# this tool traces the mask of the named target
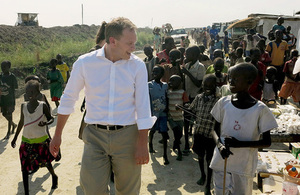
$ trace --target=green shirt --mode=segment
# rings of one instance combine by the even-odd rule
[[[213,65],[211,65],[207,68],[206,73],[207,74],[211,74],[215,73],[215,71]],[[227,73],[228,72],[228,68],[225,64],[224,67],[222,71],[222,73]]]

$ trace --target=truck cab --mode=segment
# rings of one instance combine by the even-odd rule
[[[16,26],[39,26],[38,21],[38,13],[18,13],[18,17],[17,19]]]

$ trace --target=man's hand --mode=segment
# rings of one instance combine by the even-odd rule
[[[64,115],[58,114],[57,119],[56,129],[53,138],[50,143],[50,148],[49,148],[52,155],[55,157],[58,155],[60,146],[61,144],[61,138],[63,129],[68,119],[69,115]]]
[[[49,150],[50,148],[50,152],[54,157],[58,157],[57,156],[59,152],[59,150],[61,143],[61,136],[58,136],[54,135],[54,136],[50,143],[50,147]]]
[[[148,143],[148,129],[144,129],[146,130],[139,130],[138,140],[137,140],[135,156],[136,162],[139,165],[147,164],[149,161],[149,154],[147,145]]]
[[[82,112],[84,112],[85,108],[85,106],[86,105],[82,104],[80,110]]]

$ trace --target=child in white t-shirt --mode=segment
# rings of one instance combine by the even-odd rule
[[[246,63],[243,63],[236,65],[231,69],[229,77],[230,89],[233,94],[222,98],[216,103],[211,112],[211,113],[217,122],[215,128],[212,132],[213,138],[215,140],[216,146],[210,166],[213,170],[213,179],[216,195],[223,194],[224,163],[227,162],[225,189],[225,194],[240,194],[251,195],[253,186],[253,178],[256,168],[258,158],[257,157],[257,149],[271,146],[270,130],[277,127],[276,121],[272,113],[266,105],[252,97],[249,93],[248,90],[257,76],[257,69],[252,64]],[[262,139],[259,138],[262,133]]]

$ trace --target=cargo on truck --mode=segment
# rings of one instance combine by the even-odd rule
[[[278,17],[283,17],[284,21],[283,26],[288,27],[286,26],[291,26],[291,34],[292,32],[295,36],[296,35],[300,28],[300,17],[298,16],[277,15],[267,14],[251,14],[247,16],[249,17],[248,18],[240,20],[232,24],[226,29],[228,32],[232,31],[232,35],[233,39],[238,37],[235,33],[235,29],[239,28],[250,29],[255,29],[257,33],[258,33],[266,37],[268,37],[268,33],[272,28],[274,24],[277,24],[277,21]]]

